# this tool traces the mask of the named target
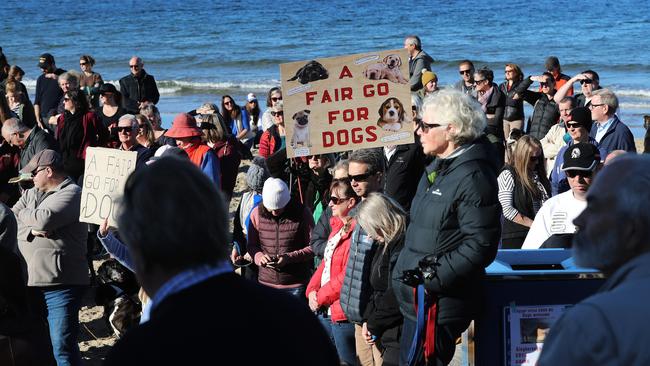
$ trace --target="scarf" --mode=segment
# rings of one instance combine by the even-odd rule
[[[488,90],[483,93],[478,92],[478,100],[481,105],[484,112],[487,112],[487,104],[491,96],[494,91],[494,87],[492,85]]]

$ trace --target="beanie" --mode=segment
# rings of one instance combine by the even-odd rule
[[[423,69],[421,79],[423,87],[424,86],[432,80],[437,80],[437,75],[431,71],[429,71],[425,69]]]
[[[269,172],[266,165],[266,160],[261,157],[255,157],[252,162],[246,174],[246,183],[250,189],[256,192],[262,192],[265,182],[270,176]]]
[[[287,186],[285,182],[278,178],[270,178],[265,181],[263,188],[262,197],[262,202],[265,208],[269,210],[276,210],[284,208],[290,200],[290,194]]]
[[[577,107],[572,110],[570,114],[571,116],[571,121],[579,123],[585,128],[587,132],[590,132],[592,127],[593,123],[591,115],[591,110],[586,107]]]

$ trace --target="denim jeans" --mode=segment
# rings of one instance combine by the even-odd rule
[[[335,346],[339,357],[341,361],[349,365],[356,365],[355,338],[355,329],[353,323],[345,322],[339,322],[333,323],[329,317],[325,317],[320,313],[318,317],[330,339]]]
[[[46,287],[31,288],[31,293],[32,305],[35,310],[40,311],[40,315],[46,317],[48,322],[50,338],[55,359],[58,366],[81,365],[81,357],[78,345],[79,327],[79,320],[78,315],[86,286],[58,286],[50,288]]]

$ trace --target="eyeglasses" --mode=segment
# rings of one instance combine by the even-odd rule
[[[274,102],[278,102],[276,101],[282,100],[282,97],[271,97],[271,101]]]
[[[565,173],[569,178],[574,178],[578,176],[585,178],[591,178],[593,175],[593,171],[589,170],[566,170]]]
[[[335,205],[337,205],[344,202],[344,201],[350,199],[346,197],[341,197],[341,198],[333,196],[330,196],[330,201]]]
[[[588,106],[589,109],[594,109],[596,107],[602,106],[606,104],[589,104],[589,108]]]
[[[468,70],[459,70],[459,74],[464,75],[464,74],[466,75],[470,75],[471,73],[471,69],[466,69]]]
[[[132,127],[128,126],[129,127],[116,127],[116,130],[119,132],[131,134],[133,130]]]
[[[284,115],[283,112],[271,112],[271,115],[274,116],[282,116]]]
[[[574,129],[582,127],[582,124],[580,123],[568,123],[566,124],[567,128],[569,128]]]
[[[355,175],[349,175],[348,177],[350,181],[361,182],[366,182],[370,176],[374,175],[376,173],[367,172],[367,173]]]
[[[587,84],[592,84],[593,82],[593,80],[591,79],[583,79],[585,80],[580,80],[580,84],[582,85]]]
[[[417,128],[421,130],[423,133],[427,133],[430,129],[437,128],[442,126],[444,125],[438,124],[432,124],[426,123],[422,120],[419,120],[415,123],[417,123]]]
[[[132,69],[136,69],[140,67],[140,65],[130,65],[128,66]]]

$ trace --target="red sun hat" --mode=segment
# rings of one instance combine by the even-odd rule
[[[173,121],[172,127],[164,134],[167,136],[173,138],[199,137],[203,135],[202,131],[197,127],[197,123],[193,116],[186,113],[181,113],[176,116]]]

